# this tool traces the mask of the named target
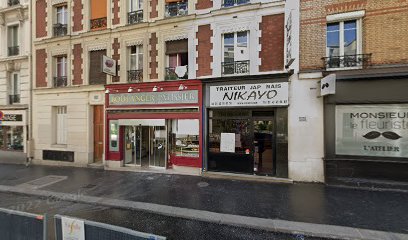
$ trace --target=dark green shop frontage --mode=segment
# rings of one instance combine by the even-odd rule
[[[287,78],[272,79],[268,79],[241,81],[212,81],[205,84],[204,97],[205,111],[204,115],[206,152],[204,158],[204,171],[273,176],[284,178],[288,178],[288,94],[289,84]]]

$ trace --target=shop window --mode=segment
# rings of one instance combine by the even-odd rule
[[[57,56],[53,59],[55,59],[55,75],[53,85],[55,87],[64,87],[68,85],[67,78],[67,56],[65,55],[60,55],[62,56]]]
[[[244,31],[242,32],[228,33],[223,35],[223,55],[222,70],[222,74],[226,75],[229,74],[245,74],[249,73],[249,45],[248,41],[249,37],[249,31]]]
[[[175,119],[171,120],[170,141],[171,151],[171,155],[178,157],[182,157],[199,158],[199,119]]]
[[[19,50],[20,52],[19,45],[19,37],[18,39],[19,26],[17,25],[12,25],[14,26],[9,26],[7,30],[8,36],[8,56],[14,56],[19,55]]]
[[[188,40],[183,38],[182,40],[170,41],[166,42],[166,51],[167,61],[166,74],[165,79],[168,80],[188,79]]]
[[[100,85],[106,84],[106,79],[107,77],[105,73],[103,73],[102,68],[102,59],[105,54],[106,56],[106,50],[95,50],[97,51],[93,51],[89,52],[90,63],[89,64],[89,85],[95,85],[102,84]]]
[[[109,142],[109,149],[111,152],[115,152],[119,151],[119,129],[118,122],[116,121],[110,121]]]
[[[67,107],[65,106],[57,106],[59,107],[54,107],[55,119],[55,130],[56,144],[67,144]]]
[[[129,57],[128,76],[128,82],[142,82],[143,80],[143,45],[137,45],[133,46],[130,46],[128,50],[129,50]]]
[[[143,21],[143,0],[128,0],[129,5],[128,8],[129,9],[128,14],[128,23],[131,24],[139,23]]]
[[[20,102],[20,83],[19,74],[17,73],[12,73],[10,78],[9,87],[9,104],[21,103]]]
[[[14,151],[18,151],[22,152],[24,149],[24,131],[23,126],[0,126],[0,148],[1,150]]]
[[[68,16],[67,5],[61,5],[56,7],[55,8],[55,23],[53,28],[54,30],[54,36],[63,36],[67,35],[68,23]]]

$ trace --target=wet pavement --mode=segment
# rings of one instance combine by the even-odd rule
[[[327,186],[320,184],[284,184],[212,179],[200,177],[151,173],[143,173],[108,171],[97,169],[58,167],[38,166],[0,165],[0,185],[7,185],[14,186],[49,175],[56,175],[67,176],[67,179],[40,189],[66,193],[79,193],[85,195],[152,203],[222,213],[301,222],[344,226],[402,233],[408,233],[408,193],[395,191],[375,191]]]

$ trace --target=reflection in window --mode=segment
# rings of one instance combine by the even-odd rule
[[[119,131],[118,122],[116,121],[110,121],[110,138],[109,143],[110,141],[109,150],[115,152],[119,151],[118,140]]]
[[[353,55],[357,54],[357,30],[356,21],[354,20],[355,21],[350,21],[344,22],[344,55]]]
[[[339,56],[340,54],[340,24],[338,23],[332,23],[327,25],[327,48],[328,56],[330,57],[335,56]]]
[[[171,155],[178,157],[188,157],[199,158],[199,119],[171,119],[170,141],[171,151]]]
[[[24,151],[23,136],[24,133],[23,126],[0,126],[0,149],[2,150],[15,151]]]

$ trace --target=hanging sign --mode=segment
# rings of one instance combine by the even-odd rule
[[[116,61],[112,58],[110,58],[104,55],[102,59],[102,71],[107,74],[114,76],[118,75],[117,74],[117,69]]]

